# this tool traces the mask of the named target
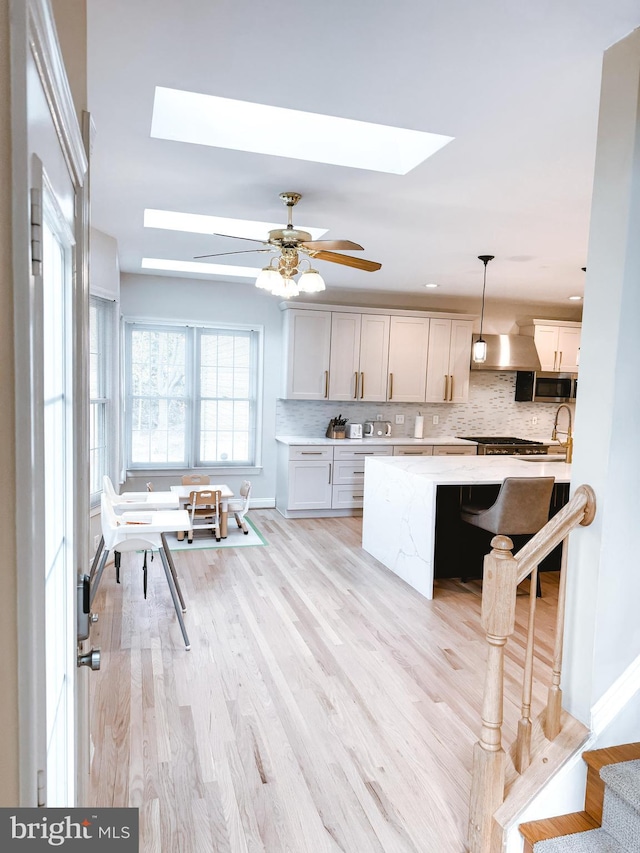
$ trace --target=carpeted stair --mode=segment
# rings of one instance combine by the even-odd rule
[[[640,758],[636,758],[640,744],[631,744],[625,746],[593,751],[583,755],[589,767],[585,805],[585,811],[522,825],[520,829],[525,839],[525,852],[542,853],[640,853]],[[623,757],[632,760],[619,760]]]

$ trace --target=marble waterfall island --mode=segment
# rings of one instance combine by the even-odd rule
[[[364,549],[427,598],[433,598],[434,577],[438,577],[436,555],[437,528],[451,522],[454,527],[459,523],[456,506],[461,490],[448,487],[499,486],[506,477],[555,477],[556,483],[554,500],[563,504],[568,498],[571,466],[563,461],[531,461],[531,457],[503,456],[428,457],[393,457],[367,458],[365,465],[362,545]],[[466,525],[458,531],[458,538],[476,536],[476,529]],[[461,577],[460,571],[446,576]]]

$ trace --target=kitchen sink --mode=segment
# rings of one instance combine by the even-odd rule
[[[517,455],[514,457],[520,461],[545,463],[552,462],[566,462],[566,456],[563,454],[540,454],[538,455]]]

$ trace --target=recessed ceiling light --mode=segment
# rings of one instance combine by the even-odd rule
[[[439,286],[439,285],[435,283],[428,283],[423,286],[426,288],[432,289],[440,287]]]
[[[144,209],[144,227],[156,228],[206,234],[220,234],[253,239],[257,241],[266,239],[270,230],[278,229],[283,227],[283,222],[276,223],[220,217],[207,215],[155,209]],[[311,234],[311,239],[316,240],[325,234],[328,229],[313,228],[295,223],[296,227]]]
[[[258,268],[202,262],[151,258],[143,258],[141,264],[142,269],[150,269],[211,275],[229,277],[256,278],[262,269]]]
[[[151,127],[151,137],[295,159],[404,175],[448,143],[454,137],[249,102],[156,86]]]
[[[583,299],[583,297],[579,295],[571,295],[573,296],[569,296],[568,299],[574,301],[578,301]]]

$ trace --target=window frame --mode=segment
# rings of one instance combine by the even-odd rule
[[[115,422],[117,398],[116,393],[116,373],[115,358],[118,346],[113,342],[117,339],[115,320],[116,304],[114,300],[92,293],[89,297],[89,322],[91,331],[91,310],[94,306],[98,312],[100,342],[98,369],[98,379],[100,395],[96,397],[91,396],[91,375],[89,379],[89,409],[90,509],[98,507],[102,490],[102,477],[105,473],[113,479],[118,442],[117,427]],[[91,427],[95,405],[99,405],[102,409],[104,437],[103,468],[94,484],[93,466],[94,450],[91,439]],[[92,356],[90,339],[90,372]],[[91,491],[93,484],[98,487],[96,491]]]
[[[166,322],[138,317],[124,317],[124,347],[123,408],[124,444],[126,456],[126,470],[134,474],[141,471],[162,473],[184,469],[236,474],[255,473],[262,468],[262,410],[264,327],[254,325],[216,323]],[[135,329],[149,331],[172,331],[185,334],[185,462],[133,462],[132,455],[133,396],[132,391],[132,333]],[[251,388],[254,395],[249,407],[252,412],[253,446],[253,461],[234,463],[208,462],[200,459],[200,414],[202,399],[200,392],[200,367],[201,337],[208,333],[235,333],[245,336],[250,333],[252,359]]]

